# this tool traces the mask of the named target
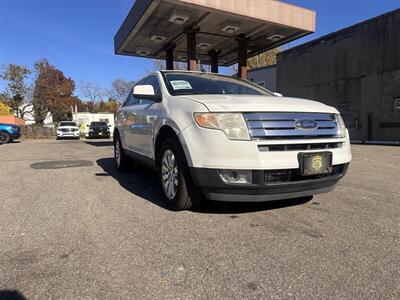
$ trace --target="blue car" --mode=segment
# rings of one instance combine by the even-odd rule
[[[0,123],[0,143],[10,143],[15,140],[19,138],[20,138],[21,135],[19,126],[14,124],[8,124]]]

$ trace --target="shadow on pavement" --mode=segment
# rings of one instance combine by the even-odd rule
[[[103,141],[105,140],[99,141],[87,141],[86,139],[85,143],[89,145],[98,147],[113,146],[113,141],[111,140]]]
[[[26,299],[19,291],[15,290],[0,290],[0,300],[26,300]]]
[[[107,174],[111,176],[118,181],[120,185],[128,191],[157,205],[161,207],[166,208],[166,207],[162,201],[162,196],[160,188],[158,184],[157,178],[157,174],[152,170],[143,166],[139,166],[137,170],[126,172],[120,172],[116,170],[113,158],[103,158],[96,161],[99,166],[103,169],[106,174],[97,173],[96,172],[96,176],[105,176]]]
[[[163,208],[166,208],[162,200],[162,193],[157,178],[157,174],[152,170],[143,166],[134,171],[126,172],[120,172],[115,169],[114,160],[113,158],[105,158],[97,160],[97,164],[103,169],[105,173],[96,173],[95,176],[111,176],[118,181],[120,185],[128,191],[157,205]],[[194,213],[217,214],[236,214],[270,210],[303,204],[309,202],[312,198],[312,196],[308,197],[267,202],[251,203],[220,202],[204,200],[200,206],[192,210]]]

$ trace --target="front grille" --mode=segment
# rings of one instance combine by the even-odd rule
[[[328,142],[326,143],[321,143],[299,144],[290,144],[268,145],[258,145],[258,147],[259,151],[263,152],[284,151],[300,151],[313,150],[334,149],[343,147],[341,142]]]
[[[63,128],[59,129],[63,132],[67,132],[65,133],[70,132],[74,132],[79,130],[77,129]]]
[[[341,165],[336,165],[332,167],[332,171],[330,174],[326,174],[309,176],[304,176],[301,174],[299,169],[294,169],[272,170],[268,170],[264,171],[264,180],[265,184],[281,183],[288,182],[292,182],[304,180],[315,179],[329,177],[334,177],[342,174],[344,170],[345,164],[339,164]]]
[[[339,129],[337,125],[335,114],[317,113],[245,113],[244,115],[249,131],[250,135],[253,140],[272,139],[299,139],[337,137],[339,132]],[[316,127],[308,129],[297,125],[302,121],[312,122],[316,125]]]

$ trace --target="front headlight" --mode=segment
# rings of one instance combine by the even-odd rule
[[[203,128],[222,130],[230,140],[250,140],[250,138],[246,123],[241,113],[194,113],[194,117],[196,124]]]
[[[339,131],[338,132],[338,137],[342,138],[346,137],[346,129],[345,124],[341,115],[339,114],[337,114],[336,117],[336,122],[338,126]]]

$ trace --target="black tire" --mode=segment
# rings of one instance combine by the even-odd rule
[[[202,199],[202,194],[199,188],[194,183],[191,177],[189,169],[184,152],[179,142],[174,138],[168,138],[162,143],[159,157],[157,158],[158,173],[165,202],[169,209],[177,211],[191,209],[199,205]],[[177,190],[174,197],[168,196],[165,183],[163,180],[163,159],[167,151],[171,151],[175,158],[178,174],[176,178],[178,178]]]
[[[6,132],[0,132],[0,140],[4,143],[10,143],[12,142],[12,138],[11,138],[10,134],[9,134]]]
[[[127,171],[129,168],[130,164],[130,160],[128,156],[126,155],[122,146],[122,143],[120,139],[119,135],[117,135],[114,140],[114,160],[116,168],[119,171]],[[117,157],[117,150],[119,150],[119,160]]]

